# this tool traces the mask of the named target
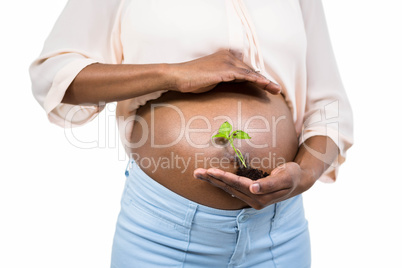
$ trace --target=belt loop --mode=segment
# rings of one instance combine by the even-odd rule
[[[192,202],[190,202],[188,206],[187,212],[184,221],[184,226],[187,228],[191,228],[194,216],[198,207],[198,205]]]

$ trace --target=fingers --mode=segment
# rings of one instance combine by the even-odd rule
[[[258,180],[251,185],[249,189],[251,193],[259,195],[269,194],[278,192],[284,190],[293,190],[297,184],[300,176],[299,169],[298,165],[293,165],[293,163],[288,163],[278,167],[271,172],[271,175],[266,178]]]
[[[262,75],[252,70],[251,71],[248,69],[244,69],[246,73],[244,80],[255,83],[258,86],[262,89],[267,91],[270,93],[275,95],[281,93],[281,86],[271,81]]]
[[[270,176],[265,179],[261,179],[253,183],[249,188],[250,192],[254,194],[260,194],[258,195],[269,194],[274,193],[282,190],[291,189],[293,188],[293,181],[290,177],[284,176],[278,176],[272,177]]]
[[[235,174],[228,172],[223,171],[219,169],[216,169],[212,168],[207,170],[206,175],[211,176],[215,179],[223,182],[231,187],[236,190],[245,193],[247,193],[249,187],[252,182],[253,181],[245,177],[239,176]]]
[[[208,169],[196,169],[194,172],[194,177],[205,181],[217,187],[242,200],[255,209],[261,209],[271,204],[284,200],[304,191],[300,187],[301,183],[302,171],[299,165],[293,162],[289,162],[278,167],[272,171],[270,176],[253,181],[245,177],[239,176],[232,173],[212,168]]]
[[[282,89],[281,86],[269,80],[268,80],[269,82],[263,89],[275,95],[281,93]]]
[[[253,199],[248,190],[248,186],[251,181],[247,178],[241,177],[232,173],[225,172],[217,169],[207,169],[209,170],[199,168],[194,171],[194,177],[210,183],[210,184],[223,190],[229,194],[243,201],[249,205],[253,207],[258,206],[259,202]]]
[[[292,177],[286,172],[277,172],[276,176],[269,176],[265,178],[260,179],[256,181],[253,181],[245,177],[239,176],[235,174],[228,172],[223,171],[219,169],[214,169],[212,168],[207,170],[203,175],[207,174],[205,175],[212,177],[212,182],[221,185],[225,188],[225,185],[230,186],[230,187],[239,192],[246,194],[270,194],[278,192],[283,190],[292,189],[294,185]],[[219,181],[226,185],[217,182]]]
[[[253,181],[247,178],[236,175],[232,173],[227,172],[217,169],[198,169],[194,171],[194,177],[210,183],[210,184],[223,190],[229,194],[243,201],[252,207],[256,209],[261,209],[269,205],[282,200],[286,198],[290,193],[288,189],[284,189],[277,191],[264,195],[255,195],[249,191],[249,187],[253,184]],[[265,178],[269,180],[269,177]]]
[[[240,81],[253,83],[260,88],[273,94],[277,94],[281,92],[281,87],[268,79],[259,73],[255,71],[229,51],[223,50],[213,54],[190,61],[176,64],[168,64],[168,75],[171,86],[168,88],[171,90],[187,93],[191,92],[196,93],[206,92],[221,82],[225,82]]]
[[[230,52],[227,53],[230,53],[233,58],[231,64],[235,67],[234,72],[235,70],[234,78],[238,80],[242,80],[252,82],[256,84],[261,88],[271,93],[272,94],[279,94],[281,91],[281,86],[271,81],[264,76],[254,70]],[[228,78],[231,79],[232,77]],[[233,81],[233,78],[232,80],[229,81]]]

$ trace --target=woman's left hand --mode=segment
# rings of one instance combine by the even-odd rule
[[[248,178],[236,175],[232,173],[213,168],[207,169],[203,169],[199,168],[194,171],[194,177],[208,182],[215,186],[220,188],[233,196],[242,200],[252,207],[258,210],[270,205],[297,195],[307,190],[314,184],[315,180],[308,170],[303,170],[296,162],[288,162],[276,168],[271,172],[270,176],[254,181]]]

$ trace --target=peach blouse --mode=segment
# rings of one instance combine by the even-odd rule
[[[288,105],[292,113],[295,126],[301,144],[307,139],[316,135],[328,136],[339,146],[340,154],[336,162],[320,179],[326,181],[335,181],[339,164],[344,161],[347,149],[353,144],[352,112],[337,67],[330,41],[321,0],[120,0],[69,0],[46,41],[40,56],[32,64],[30,68],[33,94],[45,111],[51,122],[64,127],[72,127],[82,125],[90,121],[102,110],[104,106],[77,106],[61,103],[66,90],[77,74],[85,67],[92,63],[125,64],[174,63],[187,61],[211,54],[222,49],[230,49],[241,54],[245,63],[280,85]],[[131,99],[130,113],[134,114],[137,108],[149,100],[157,98],[166,91],[161,91]]]

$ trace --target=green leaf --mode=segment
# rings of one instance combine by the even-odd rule
[[[231,132],[232,130],[232,126],[226,121],[221,125],[219,129],[219,133],[211,137],[211,139],[213,138],[217,138],[219,137],[227,139],[241,162],[244,166],[245,167],[247,167],[243,156],[240,150],[235,147],[233,141],[235,139],[251,139],[251,138],[246,132],[239,130],[237,130],[232,133]]]
[[[226,121],[227,122],[225,122],[221,125],[219,129],[219,133],[224,135],[228,138],[232,129],[232,128],[231,124]]]
[[[245,132],[241,130],[238,130],[234,131],[232,135],[234,137],[232,138],[241,139],[251,139],[251,137]]]
[[[217,134],[213,136],[212,137],[212,138],[216,138],[220,137],[228,139],[226,138],[228,137],[223,134],[219,134],[221,133]]]

